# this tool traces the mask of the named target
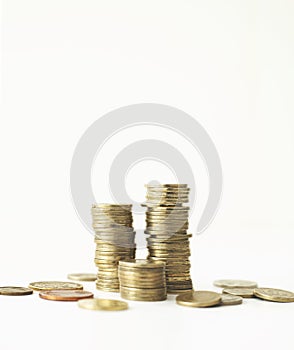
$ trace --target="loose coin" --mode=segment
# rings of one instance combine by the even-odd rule
[[[287,291],[279,289],[269,288],[256,288],[254,291],[254,295],[259,298],[264,300],[276,302],[294,302],[294,293]]]
[[[220,304],[221,300],[221,295],[218,293],[213,292],[209,291],[190,291],[185,293],[184,293],[177,296],[176,299],[177,304],[182,305],[180,306],[195,307],[208,307]]]
[[[51,291],[46,291],[39,293],[40,298],[48,300],[61,301],[77,301],[81,299],[91,298],[93,297],[93,293],[81,290],[49,290]]]
[[[178,295],[176,298],[176,303],[182,306],[195,307],[207,307],[217,305],[221,302],[221,295],[217,293],[208,291],[191,291]]]
[[[76,273],[72,274],[69,274],[67,277],[68,279],[78,281],[90,282],[91,281],[96,281],[97,277],[97,275],[96,274],[88,273]]]
[[[81,300],[78,302],[78,306],[85,309],[92,310],[113,311],[120,311],[128,309],[128,304],[125,302],[117,300],[105,299],[84,299],[86,300]]]
[[[11,296],[22,296],[29,295],[33,294],[33,290],[28,288],[22,287],[8,286],[4,286],[6,287],[0,287],[0,295]]]
[[[221,297],[221,305],[235,305],[242,304],[243,302],[243,298],[239,296],[227,294],[222,294]]]
[[[30,288],[37,291],[52,290],[61,290],[59,289],[68,290],[82,290],[83,288],[84,287],[80,284],[71,282],[48,281],[42,281],[38,282],[34,282],[30,283],[29,288]]]
[[[226,279],[228,280],[218,280],[214,282],[214,284],[216,287],[225,288],[255,288],[257,287],[257,283],[252,281],[242,280]]]
[[[254,297],[254,289],[252,288],[226,288],[222,290],[224,294],[228,294],[238,296],[245,298],[250,298]]]

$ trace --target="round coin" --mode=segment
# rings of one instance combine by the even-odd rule
[[[8,286],[4,286],[6,287],[0,287],[0,295],[11,296],[22,296],[29,295],[33,294],[33,290],[28,288],[22,287]]]
[[[224,280],[218,280],[214,282],[214,284],[216,287],[225,288],[255,288],[257,287],[257,283],[252,281],[242,280],[226,279]]]
[[[93,293],[81,290],[49,290],[51,291],[46,291],[39,293],[40,298],[48,300],[61,301],[77,301],[81,299],[91,298],[93,297]]]
[[[83,281],[85,282],[96,281],[97,277],[97,275],[96,274],[88,273],[76,273],[72,274],[69,274],[67,277],[68,279],[76,281]]]
[[[221,300],[221,295],[217,293],[209,291],[190,291],[184,293],[177,296],[176,299],[177,304],[182,305],[180,306],[195,307],[208,307],[220,304]]]
[[[81,300],[78,302],[78,306],[85,309],[92,310],[113,311],[120,311],[128,309],[128,304],[125,302],[117,300],[105,299],[84,299],[86,300]]]
[[[38,282],[34,282],[30,283],[29,288],[30,288],[37,291],[54,290],[61,290],[59,289],[68,290],[82,290],[83,288],[84,287],[80,284],[71,282],[48,281],[42,281]]]
[[[243,298],[239,296],[227,294],[222,294],[221,299],[221,305],[235,305],[242,304],[243,300]]]
[[[269,288],[256,288],[254,291],[254,295],[259,298],[264,300],[276,302],[294,302],[294,293],[292,292],[279,289]]]
[[[252,288],[225,288],[224,290],[223,288],[223,293],[226,294],[234,295],[235,296],[239,296],[245,298],[250,298],[254,297],[254,289]]]

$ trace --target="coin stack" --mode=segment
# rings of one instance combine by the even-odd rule
[[[146,202],[142,205],[147,207],[146,218],[146,228],[145,232],[148,236],[147,241],[147,245],[149,253],[148,258],[154,260],[164,261],[166,264],[166,278],[167,292],[178,294],[192,289],[192,281],[190,275],[190,263],[189,259],[190,253],[190,248],[189,239],[191,235],[187,233],[188,225],[188,221],[189,207],[182,205],[189,201],[189,189],[187,185],[183,184],[166,184],[162,185],[147,185],[147,191]]]
[[[165,263],[158,261],[142,260],[136,259],[138,260],[120,261],[119,264],[119,273],[121,297],[128,300],[145,301],[161,301],[166,300],[167,296],[165,276]]]
[[[118,262],[121,260],[134,259],[136,250],[135,241],[135,232],[133,228],[132,205],[98,204],[93,204],[92,209],[93,226],[95,233],[95,240],[96,246],[95,259],[95,263],[98,268],[98,272],[96,284],[97,289],[112,292],[119,292]]]

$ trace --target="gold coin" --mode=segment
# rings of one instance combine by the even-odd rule
[[[226,294],[222,294],[221,297],[221,305],[235,305],[242,304],[243,302],[243,298],[239,296],[235,295]]]
[[[42,281],[38,282],[33,282],[29,284],[29,288],[30,288],[37,291],[52,290],[61,290],[59,289],[68,290],[82,290],[83,288],[84,287],[80,284],[71,282],[48,281]]]
[[[28,288],[22,287],[7,286],[3,287],[0,287],[0,295],[11,296],[22,296],[29,295],[33,294],[33,290]]]
[[[140,259],[136,259],[132,260],[120,261],[119,264],[120,267],[142,268],[150,269],[155,268],[163,268],[165,267],[165,263],[160,261],[155,261]]]
[[[193,291],[185,293],[184,293],[177,296],[176,299],[177,304],[182,305],[180,306],[197,307],[208,307],[220,304],[221,300],[221,295],[217,293],[209,291]]]
[[[216,287],[225,288],[255,288],[257,287],[257,283],[252,281],[242,280],[226,279],[224,280],[218,280],[214,282],[214,284]]]
[[[128,305],[126,302],[117,300],[105,299],[85,299],[79,301],[78,304],[79,307],[90,310],[112,311],[120,311],[128,309]]]
[[[294,293],[292,292],[279,289],[269,288],[256,288],[254,291],[254,295],[259,298],[264,300],[276,302],[294,302]]]
[[[228,294],[238,296],[245,298],[252,298],[254,295],[254,288],[227,288],[223,289],[223,291],[224,294]]]
[[[88,273],[75,273],[73,274],[69,274],[67,277],[68,279],[78,281],[82,281],[86,282],[91,281],[96,281],[97,277],[97,275],[96,274]]]

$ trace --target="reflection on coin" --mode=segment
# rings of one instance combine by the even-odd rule
[[[252,298],[254,295],[254,289],[252,288],[227,288],[223,289],[223,291],[224,294],[229,294],[242,297],[245,298]]]
[[[120,311],[128,309],[128,304],[125,302],[117,300],[105,299],[84,299],[86,300],[81,300],[78,302],[78,306],[85,309],[92,310],[115,311]]]
[[[97,277],[97,275],[96,274],[88,273],[75,273],[73,274],[69,274],[67,277],[68,279],[78,281],[82,281],[86,282],[91,281],[96,281]]]
[[[197,307],[208,307],[220,304],[221,300],[221,294],[210,291],[190,291],[185,293],[184,293],[177,296],[176,299],[177,304],[182,305],[180,306]]]
[[[235,305],[242,304],[243,300],[243,298],[239,296],[227,294],[222,294],[221,297],[221,305]]]
[[[82,290],[83,288],[84,287],[80,284],[71,282],[48,281],[42,281],[38,282],[34,282],[30,283],[29,288],[30,288],[37,291],[52,290],[61,290],[59,289],[68,290]]]
[[[264,300],[276,302],[294,302],[294,293],[287,291],[279,289],[267,288],[256,288],[254,291],[254,295],[259,298]]]
[[[28,288],[22,287],[8,286],[4,286],[6,287],[0,287],[0,295],[13,296],[23,296],[33,294],[33,290]]]
[[[41,292],[39,294],[40,298],[48,300],[61,301],[77,301],[81,299],[89,298],[93,298],[93,293],[81,290],[49,290],[51,291],[47,291]]]
[[[242,280],[226,279],[224,280],[218,280],[214,282],[214,284],[216,287],[227,288],[255,288],[257,287],[257,283],[252,281]]]

